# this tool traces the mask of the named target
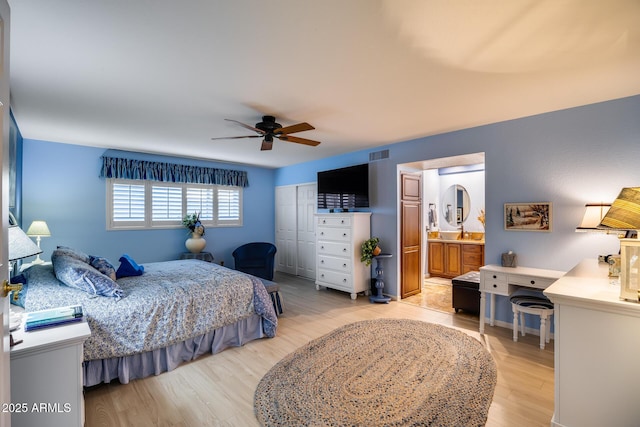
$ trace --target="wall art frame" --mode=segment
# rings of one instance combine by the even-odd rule
[[[514,202],[514,203],[504,203],[504,229],[508,231],[523,231],[552,232],[552,203],[548,202],[531,202],[533,203]]]

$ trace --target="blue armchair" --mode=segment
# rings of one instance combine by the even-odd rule
[[[234,258],[235,265],[235,269],[267,280],[272,280],[274,271],[274,260],[277,249],[273,244],[265,242],[251,242],[243,245],[235,249],[232,254]]]

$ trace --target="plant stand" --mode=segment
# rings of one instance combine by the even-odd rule
[[[387,258],[391,258],[393,256],[390,254],[381,253],[373,258],[376,260],[376,281],[375,286],[377,290],[377,295],[370,295],[370,302],[375,303],[389,303],[391,298],[383,296],[382,291],[384,287],[383,272],[383,260]]]

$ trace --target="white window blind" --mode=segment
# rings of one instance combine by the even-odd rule
[[[183,216],[182,201],[182,188],[174,186],[160,186],[152,185],[152,221],[181,221]]]
[[[143,222],[145,219],[145,185],[138,185],[122,183],[114,183],[112,193],[112,209],[111,216],[114,222]]]
[[[223,222],[228,221],[240,221],[240,191],[237,189],[218,189],[217,196],[218,194],[218,220]]]
[[[182,218],[187,214],[200,213],[200,219],[205,227],[228,226],[242,226],[242,187],[237,187],[213,185],[161,183],[154,181],[107,179],[107,229],[182,228]]]
[[[186,189],[187,209],[187,213],[192,213],[199,212],[201,221],[214,220],[214,189],[210,187],[189,187]]]

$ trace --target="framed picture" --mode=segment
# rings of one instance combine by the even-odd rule
[[[540,203],[504,203],[504,224],[505,230],[524,231],[533,231],[550,232],[552,228],[552,204],[547,202]]]

